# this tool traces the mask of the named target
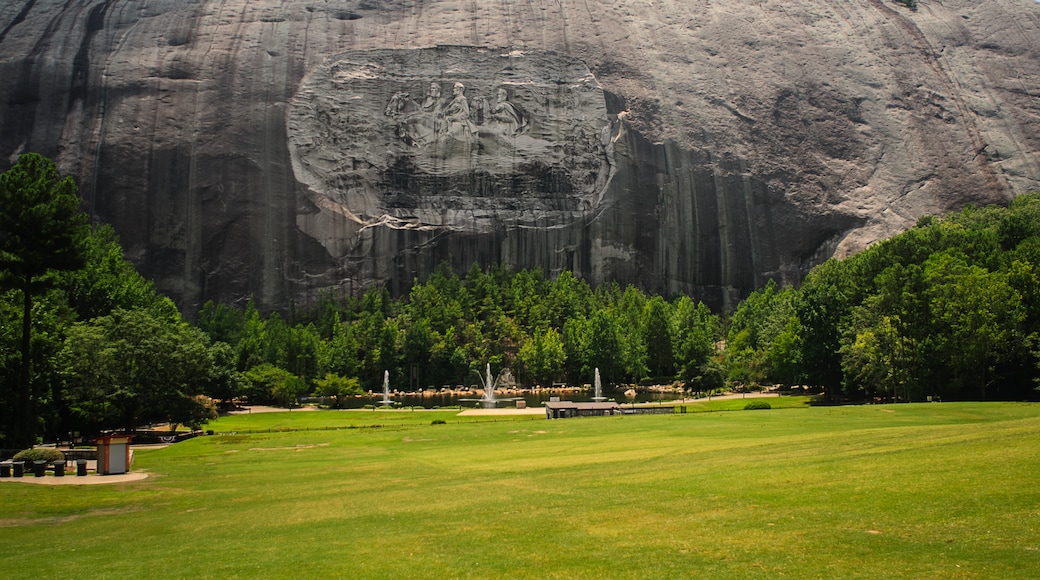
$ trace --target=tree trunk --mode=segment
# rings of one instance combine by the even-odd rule
[[[21,353],[18,393],[14,410],[16,431],[13,435],[12,441],[18,446],[25,448],[31,447],[35,442],[35,428],[36,416],[31,383],[31,321],[32,299],[31,288],[32,276],[26,274],[23,281],[23,315]]]

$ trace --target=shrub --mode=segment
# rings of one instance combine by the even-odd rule
[[[431,425],[437,425],[446,424],[446,421],[442,419],[436,419],[431,422]]]
[[[64,454],[56,449],[46,448],[41,448],[37,449],[28,449],[21,451],[14,455],[13,461],[24,461],[27,463],[31,463],[37,460],[43,460],[48,463],[61,462],[65,460]]]
[[[753,401],[746,404],[744,408],[746,410],[771,409],[771,405],[765,401]]]

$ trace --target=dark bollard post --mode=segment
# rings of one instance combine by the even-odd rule
[[[65,473],[65,460],[59,460],[54,463],[54,477],[64,477]]]
[[[0,462],[0,478],[7,478],[11,477],[11,469],[12,465],[10,461]]]
[[[84,459],[76,459],[77,476],[87,476],[87,461]]]
[[[34,477],[40,478],[45,476],[46,471],[47,461],[45,460],[34,460],[33,465],[33,469]]]
[[[18,478],[23,477],[24,473],[24,461],[16,461],[12,463],[13,469],[13,477]]]

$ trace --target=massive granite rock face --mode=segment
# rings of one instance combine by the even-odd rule
[[[207,299],[234,301],[253,294],[264,307],[283,308],[331,285],[350,293],[383,281],[399,292],[445,259],[462,271],[473,263],[574,270],[594,283],[614,280],[661,292],[687,292],[723,308],[770,277],[794,283],[812,265],[832,255],[844,255],[911,226],[918,217],[973,203],[1001,202],[1040,185],[1040,4],[1031,0],[920,0],[918,12],[886,0],[637,1],[589,2],[570,0],[482,3],[450,0],[14,0],[0,4],[0,165],[8,165],[23,151],[40,151],[78,178],[86,206],[97,220],[114,224],[132,260],[189,311]]]

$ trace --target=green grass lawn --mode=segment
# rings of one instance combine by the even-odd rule
[[[397,578],[774,578],[1036,578],[1040,562],[1040,405],[1005,403],[936,404],[827,407],[547,420],[536,418],[475,422],[446,411],[349,411],[273,413],[223,418],[212,427],[227,434],[196,438],[162,450],[139,450],[134,468],[152,474],[140,482],[93,486],[0,485],[0,567],[9,577],[132,578],[374,577]],[[262,434],[245,430],[282,428],[310,429]]]
[[[391,410],[387,409],[365,410],[332,410],[279,412],[235,415],[224,416],[206,425],[205,429],[213,431],[217,434],[236,433],[252,433],[285,430],[329,430],[379,427],[384,428],[413,427],[420,425],[429,425],[435,420],[458,422],[495,422],[523,420],[545,420],[544,415],[522,416],[459,416],[459,408],[431,410]]]

